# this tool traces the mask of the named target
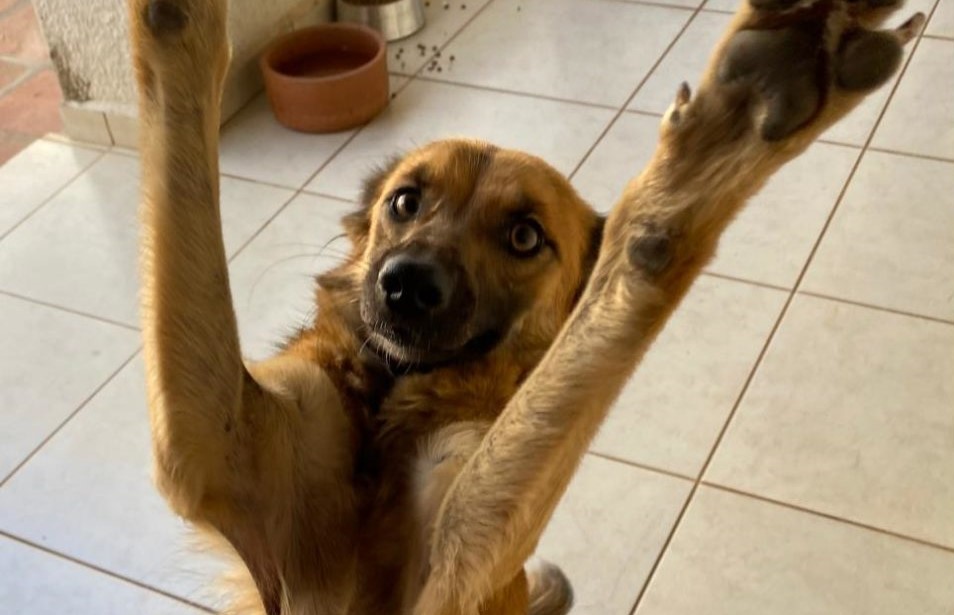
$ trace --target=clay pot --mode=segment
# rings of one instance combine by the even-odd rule
[[[329,23],[302,29],[283,36],[274,41],[262,57],[260,63],[271,108],[279,122],[292,129],[305,132],[322,133],[345,130],[368,122],[387,106],[389,98],[389,84],[386,60],[386,45],[382,36],[374,30],[357,24]]]

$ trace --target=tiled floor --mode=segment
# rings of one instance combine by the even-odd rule
[[[60,131],[61,127],[59,107],[62,100],[62,95],[31,0],[0,0],[0,164],[4,163],[30,144],[47,133]]]
[[[954,105],[954,0],[912,0],[912,6],[935,13],[896,87],[886,87],[773,180],[731,228],[714,260],[620,399],[541,543],[541,555],[564,565],[577,589],[576,613],[592,615],[873,615],[954,614]],[[0,613],[198,613],[218,604],[210,583],[217,564],[190,550],[187,530],[169,513],[149,482],[149,450],[136,315],[136,158],[125,151],[97,151],[45,138],[0,169]],[[442,47],[441,71],[415,53],[392,65],[397,96],[387,113],[362,130],[331,136],[302,136],[278,128],[260,97],[225,127],[222,154],[224,227],[243,342],[251,358],[265,357],[273,341],[310,314],[310,276],[333,262],[343,245],[317,252],[336,232],[364,173],[386,154],[443,136],[468,133],[539,154],[570,175],[584,195],[603,210],[651,152],[661,109],[680,81],[696,75],[735,0],[709,0],[712,11],[693,0],[488,0],[470,2],[467,11],[434,11],[429,29],[392,50],[423,43]]]

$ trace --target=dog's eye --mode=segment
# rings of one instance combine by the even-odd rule
[[[542,246],[544,242],[544,236],[542,230],[538,224],[531,220],[525,220],[517,223],[512,226],[509,234],[510,246],[512,251],[516,254],[522,256],[529,256],[536,253]]]
[[[399,189],[391,198],[389,206],[392,217],[401,221],[407,220],[417,215],[420,209],[420,192],[414,188]]]

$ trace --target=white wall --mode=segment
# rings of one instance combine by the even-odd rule
[[[64,94],[64,122],[67,133],[80,140],[116,143],[133,147],[135,143],[135,112],[136,94],[130,59],[126,0],[33,0],[56,67]],[[262,88],[257,65],[257,58],[270,40],[280,33],[309,24],[331,20],[334,0],[231,0],[229,26],[233,49],[233,62],[223,103],[223,119],[227,118]]]

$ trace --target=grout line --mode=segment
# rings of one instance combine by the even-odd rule
[[[613,455],[600,452],[593,450],[589,450],[587,454],[596,457],[622,464],[657,474],[665,475],[669,477],[691,482],[695,480],[693,477],[659,467],[645,464],[637,462]]]
[[[954,42],[954,36],[941,35],[933,34],[922,34],[921,37],[924,38],[948,42]]]
[[[249,99],[242,104],[223,122],[219,125],[219,135],[221,140],[221,135],[228,126],[260,97],[265,92],[264,85],[263,87],[250,96]]]
[[[642,0],[607,0],[610,1],[624,4],[635,5],[639,5],[651,7],[670,9],[685,11],[695,11],[702,7],[695,7],[683,5],[671,4],[662,1]]]
[[[356,200],[321,192],[308,190],[303,190],[302,193],[307,195],[320,197],[334,200],[355,205],[357,205]]]
[[[692,486],[660,550],[642,584],[634,602],[630,610],[628,611],[629,615],[635,615],[643,597],[650,586],[661,562],[664,558],[677,531],[692,501],[699,486],[699,481],[694,481]]]
[[[21,469],[87,405],[101,391],[139,354],[142,346],[138,346],[134,352],[127,358],[100,384],[51,432],[23,459],[0,481],[0,489]]]
[[[283,212],[294,202],[301,193],[301,189],[293,193],[268,219],[263,222],[255,232],[234,251],[231,255],[226,258],[227,264],[231,264],[244,250],[248,246]]]
[[[703,270],[701,275],[735,282],[768,289],[785,292],[791,292],[793,288],[773,284],[739,277],[707,270]]]
[[[684,25],[646,73],[623,103],[614,116],[571,172],[567,175],[567,179],[571,181],[624,113],[627,112],[627,108],[642,88],[659,67],[687,30],[701,10],[701,7],[697,7],[688,18]]]
[[[702,479],[713,457],[727,430],[729,425],[748,389],[779,328],[795,292],[791,291],[764,343],[749,373],[734,402],[732,407],[699,472],[695,479],[689,494],[673,525],[630,610],[630,615],[634,615],[642,599],[652,582],[656,572],[670,545],[698,489]]]
[[[824,237],[864,157],[865,153],[873,138],[916,52],[921,40],[920,36],[913,41],[911,49],[869,134],[855,161],[849,174],[810,252],[792,289],[764,343],[721,429],[716,438],[687,498],[674,523],[630,610],[630,615],[635,615],[643,597],[653,581],[655,574],[669,547],[709,467],[733,420],[781,325]],[[927,18],[926,23],[930,21],[936,9],[936,2]]]
[[[106,129],[107,134],[110,140],[110,148],[117,146],[117,140],[113,133],[113,131],[106,113],[103,113],[103,123]],[[138,125],[138,115],[136,120]]]
[[[815,140],[815,142],[829,145],[858,150],[864,146],[828,139],[820,138]],[[662,119],[663,113],[645,110],[626,108],[623,114],[641,115],[655,118]],[[896,153],[903,154],[903,152],[891,152]]]
[[[281,184],[244,176],[233,173],[224,172],[220,171],[219,175],[222,177],[247,182],[278,189],[295,192],[299,190],[292,186]]]
[[[949,163],[954,163],[954,158],[948,158],[940,156],[895,150],[888,148],[869,146],[866,150],[880,153],[884,153],[899,156],[931,161]]]
[[[624,114],[642,115],[659,119],[662,119],[664,113],[659,113],[651,111],[636,109],[626,108],[624,110]]]
[[[816,143],[821,143],[833,146],[849,149],[859,150],[863,148],[863,145],[852,144],[850,143],[827,139],[820,138],[815,140]]]
[[[133,325],[64,306],[12,292],[4,289],[0,289],[0,295],[3,295],[26,302],[42,306],[96,321],[125,329],[130,331],[140,333],[140,328]]]
[[[0,54],[0,60],[13,64],[25,67],[36,68],[48,68],[51,62],[48,60],[39,61],[19,58],[15,56]]]
[[[954,547],[941,544],[904,534],[836,515],[815,510],[807,507],[727,486],[702,480],[701,484],[710,488],[757,500],[766,503],[853,526],[857,528],[888,536],[954,554]]]
[[[954,320],[931,316],[868,303],[825,294],[812,291],[798,290],[797,294],[855,306],[868,309],[912,318],[941,324],[954,325]]]
[[[138,160],[141,158],[138,150],[133,149],[123,146],[113,144],[115,145],[109,146],[108,152],[112,154]],[[241,179],[249,180],[249,178],[242,177]]]
[[[107,152],[101,150],[98,155],[59,188],[18,221],[10,228],[7,231],[0,233],[0,242],[7,237],[47,205],[51,201],[61,194],[64,190],[75,182],[79,178],[100,161]]]
[[[137,580],[120,574],[70,555],[60,552],[48,547],[0,529],[0,536],[55,557],[94,571],[117,580],[124,582],[198,609],[208,613],[215,614],[214,610],[206,606]]]
[[[490,0],[478,9],[451,35],[441,44],[436,53],[432,51],[426,55],[425,61],[413,72],[399,73],[400,76],[408,78],[409,82],[402,90],[408,86],[410,81],[418,78],[422,78],[421,74],[426,68],[430,64],[436,59],[438,53],[444,52],[450,44],[496,1]]]
[[[369,122],[357,128],[353,132],[297,189],[279,185],[273,186],[293,190],[294,192],[283,205],[258,228],[231,256],[227,257],[227,263],[232,263],[257,237],[302,194],[306,194],[334,199],[348,202],[352,201],[306,189],[322,171],[330,165],[333,160],[368,126],[373,122]],[[490,6],[495,2],[490,0],[479,9],[452,35],[438,49],[442,51],[464,30]],[[430,55],[426,62],[422,64],[414,74],[406,77],[407,81],[398,89],[398,93],[402,92],[417,78],[434,56]],[[220,135],[225,126],[241,113],[260,94],[256,94],[220,127]],[[228,174],[222,174],[236,179],[249,180],[249,178]],[[272,185],[262,181],[261,184]]]
[[[304,191],[309,184],[349,145],[363,130],[373,123],[373,120],[357,128],[332,154],[329,158],[318,167],[303,183],[299,188],[295,196]],[[479,9],[459,27],[457,31],[446,40],[439,48],[439,52],[444,51],[460,34],[463,31],[489,7],[494,4],[494,0],[490,0]],[[421,73],[427,65],[433,59],[434,54],[428,56],[427,61],[412,74],[407,76],[408,82],[399,90],[402,91],[409,87],[412,81],[419,78]]]
[[[327,167],[345,147],[347,147],[353,140],[364,128],[367,124],[358,128],[334,151],[330,157],[321,164],[302,184],[299,188],[295,189],[282,186],[276,186],[294,191],[292,195],[277,209],[275,213],[266,220],[232,255],[227,258],[227,263],[232,263],[244,250],[248,246],[282,213],[302,194],[305,193],[305,187],[311,183],[317,175]],[[229,176],[238,179],[249,179],[239,176]]]
[[[294,192],[283,205],[258,228],[231,256],[227,257],[227,263],[231,263],[280,215],[302,194],[307,194],[349,202],[353,201],[315,191],[305,190],[323,170],[328,167],[345,148],[368,126],[374,121],[356,128],[353,132],[297,189],[279,185],[273,186],[293,190]],[[476,19],[496,1],[490,0],[468,18],[438,49],[443,51]],[[432,53],[413,75],[400,75],[406,78],[406,83],[398,89],[398,94],[406,89],[417,78],[434,56]],[[224,130],[226,126],[257,98],[261,94],[256,94],[233,114],[220,128],[219,135]],[[249,178],[230,174],[222,174],[236,179],[254,181]],[[260,181],[263,185],[271,185]]]
[[[31,79],[40,72],[41,72],[42,68],[31,64],[14,64],[24,68],[25,70],[16,78],[11,82],[2,88],[0,88],[0,98],[12,93],[20,86]],[[6,58],[0,58],[0,60],[7,61]]]
[[[604,110],[617,111],[618,107],[608,104],[596,103],[559,97],[536,93],[532,93],[521,91],[457,81],[447,78],[439,78],[424,76],[417,76],[416,80],[425,82],[463,87],[468,89],[479,90],[544,100]]]
[[[89,151],[105,153],[113,147],[112,145],[100,144],[94,142],[80,141],[74,140],[62,133],[48,133],[38,139],[50,143],[72,147]]]

